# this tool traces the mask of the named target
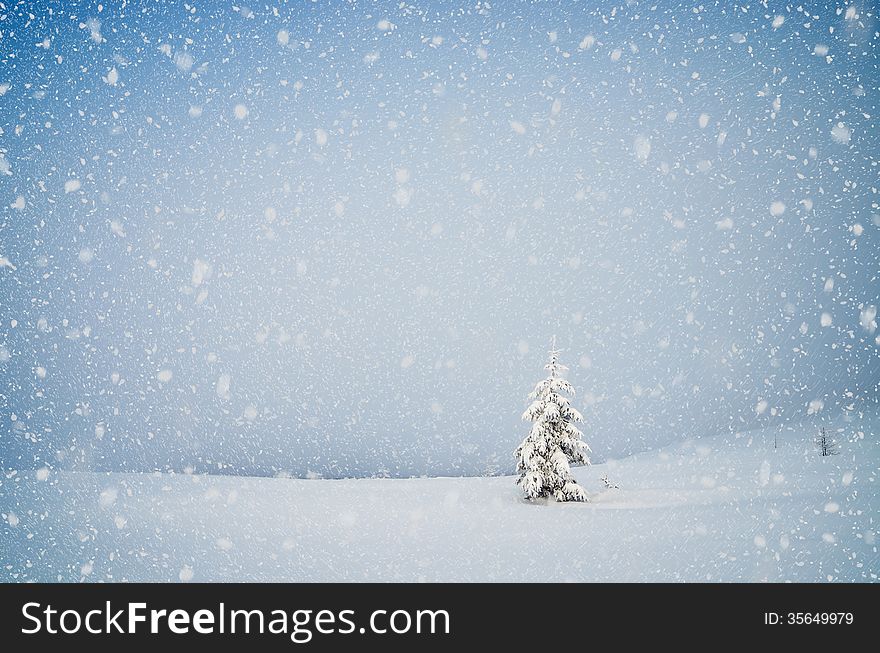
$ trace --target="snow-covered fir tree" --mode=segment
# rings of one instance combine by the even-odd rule
[[[822,457],[838,455],[837,443],[827,431],[825,427],[822,427],[815,440],[815,443]]]
[[[522,417],[533,423],[529,433],[516,450],[518,483],[528,500],[551,496],[558,501],[587,501],[586,491],[573,479],[570,463],[585,465],[591,464],[588,457],[590,449],[582,439],[583,434],[574,424],[583,420],[580,413],[570,405],[570,401],[566,395],[573,395],[575,391],[572,385],[559,375],[567,368],[559,363],[560,350],[556,349],[554,337],[553,347],[549,354],[550,358],[545,368],[550,375],[538,383],[528,398],[533,401]]]

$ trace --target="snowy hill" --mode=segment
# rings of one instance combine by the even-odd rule
[[[877,414],[828,424],[840,447],[840,456],[820,458],[812,446],[813,424],[780,432],[776,449],[771,429],[698,440],[575,471],[579,480],[592,495],[592,503],[535,505],[522,502],[511,477],[469,478],[313,480],[146,474],[99,474],[41,471],[8,472],[0,483],[3,581],[368,581],[877,581],[880,565],[876,541],[878,507],[877,476],[880,453],[876,440]],[[605,490],[599,479],[606,472],[620,490]]]

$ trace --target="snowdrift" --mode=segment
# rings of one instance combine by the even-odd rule
[[[44,470],[8,471],[0,483],[3,581],[781,581],[876,581],[880,567],[876,539],[878,509],[877,476],[880,454],[876,440],[878,416],[871,414],[828,423],[840,449],[840,455],[820,458],[811,442],[816,429],[808,424],[775,433],[770,429],[684,442],[676,446],[576,470],[576,476],[591,495],[590,504],[535,504],[522,501],[512,477],[320,480],[154,474],[92,474]],[[605,489],[599,478],[606,473],[621,489]]]

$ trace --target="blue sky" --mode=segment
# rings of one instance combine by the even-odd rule
[[[65,3],[8,4],[0,17],[0,261],[0,461],[3,466],[114,470],[193,469],[205,472],[342,476],[509,472],[525,427],[519,420],[529,389],[540,376],[551,336],[556,335],[586,419],[585,436],[600,459],[722,429],[836,413],[878,400],[877,257],[877,17],[869,3],[776,4],[400,3]]]

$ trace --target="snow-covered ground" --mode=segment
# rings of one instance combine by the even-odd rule
[[[575,471],[592,496],[592,503],[535,505],[522,502],[511,477],[406,479],[302,480],[221,476],[65,473],[46,470],[7,472],[0,483],[2,580],[9,581],[709,581],[877,581],[880,565],[876,540],[878,525],[878,415],[829,422],[830,431],[840,443],[840,456],[819,458],[810,442],[817,425],[812,423],[780,431],[776,449],[772,429],[702,439]],[[606,490],[598,479],[606,473],[621,489]]]

